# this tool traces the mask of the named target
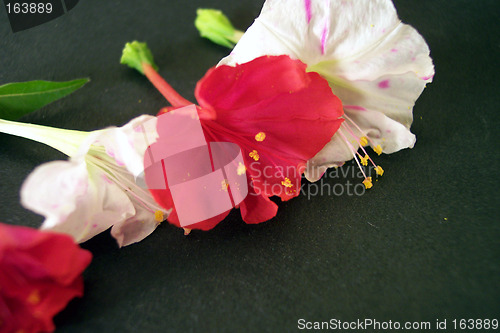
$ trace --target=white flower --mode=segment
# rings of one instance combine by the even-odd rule
[[[48,144],[70,156],[70,160],[49,162],[37,167],[26,179],[21,190],[21,201],[23,206],[46,217],[41,229],[63,232],[70,235],[78,242],[83,242],[112,226],[111,233],[121,247],[140,241],[151,233],[165,217],[168,212],[157,204],[147,189],[141,187],[136,180],[143,170],[143,158],[149,143],[157,137],[156,128],[156,118],[152,116],[140,116],[122,127],[112,127],[88,133],[84,132],[56,129],[41,126],[11,122],[0,120],[0,131],[28,138]]]
[[[404,148],[413,147],[416,138],[409,130],[413,119],[412,108],[427,83],[432,81],[434,70],[428,47],[421,35],[412,27],[400,22],[393,4],[390,0],[267,0],[260,15],[243,36],[229,56],[222,60],[220,64],[244,63],[263,55],[277,55],[286,54],[307,64],[308,70],[317,72],[328,80],[333,91],[343,102],[345,114],[344,124],[327,145],[310,162],[305,177],[316,181],[327,167],[342,165],[346,161],[355,157],[358,164],[367,158],[355,151],[364,144],[370,144],[377,153],[392,153]]]

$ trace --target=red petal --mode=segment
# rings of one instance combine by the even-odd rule
[[[55,330],[52,320],[53,316],[63,309],[72,298],[83,295],[83,281],[81,274],[91,261],[91,252],[79,248],[68,235],[46,232],[31,228],[11,226],[0,224],[0,276],[0,316],[8,330],[23,330],[27,332],[50,331]]]
[[[249,191],[248,195],[245,199],[240,205],[240,209],[242,218],[246,223],[250,224],[254,224],[263,222],[271,219],[277,215],[278,206],[267,197],[256,193],[249,186]]]

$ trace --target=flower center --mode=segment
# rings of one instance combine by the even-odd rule
[[[92,146],[86,156],[86,162],[91,165],[98,168],[104,172],[104,181],[111,182],[115,184],[127,194],[132,200],[136,202],[142,207],[154,215],[155,220],[161,223],[164,219],[164,209],[158,206],[147,190],[138,185],[131,174],[122,166],[118,165],[115,159],[107,154],[104,147],[100,146]]]

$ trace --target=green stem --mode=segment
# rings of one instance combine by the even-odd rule
[[[0,133],[4,133],[21,137],[45,144],[61,152],[70,157],[77,153],[79,147],[89,134],[88,132],[55,128],[44,126],[17,122],[0,119]]]

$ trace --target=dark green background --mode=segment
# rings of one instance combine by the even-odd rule
[[[346,321],[367,318],[398,321],[430,321],[469,318],[500,318],[500,243],[498,199],[499,61],[499,2],[495,0],[448,0],[394,1],[401,19],[417,28],[429,44],[437,75],[415,105],[413,131],[417,136],[416,148],[376,158],[387,172],[364,196],[334,196],[300,197],[281,205],[276,219],[259,225],[244,225],[237,210],[211,232],[193,232],[189,237],[165,223],[141,243],[119,249],[107,232],[82,245],[95,255],[85,275],[85,297],[74,301],[55,319],[60,332],[260,331],[287,331],[296,329],[298,318],[319,322],[335,318]],[[196,7],[221,7],[238,27],[247,28],[258,14],[263,1],[248,0],[130,1],[86,1],[81,1],[71,12],[46,24],[14,34],[10,29],[4,7],[0,8],[0,83],[38,79],[61,80],[89,77],[93,80],[83,89],[22,119],[31,122],[64,128],[90,130],[123,123],[142,113],[154,114],[167,103],[143,77],[118,63],[124,43],[135,39],[148,42],[164,77],[185,97],[193,100],[194,84],[229,51],[200,38],[193,25]],[[19,206],[19,189],[25,177],[36,165],[64,157],[50,148],[18,138],[0,134],[0,222],[37,227],[43,219]],[[326,179],[326,184],[346,183],[346,179]],[[351,183],[363,180],[350,177]]]

